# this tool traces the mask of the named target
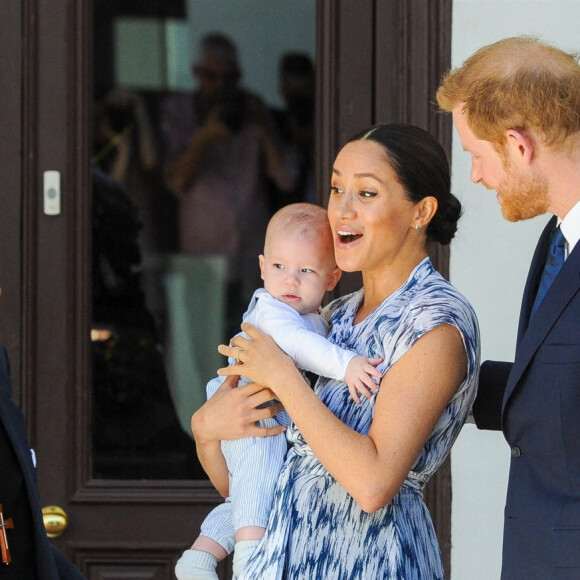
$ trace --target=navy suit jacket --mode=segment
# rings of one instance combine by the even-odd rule
[[[33,537],[28,540],[34,544],[35,561],[38,578],[44,580],[84,580],[83,576],[64,555],[51,545],[46,533],[43,521],[41,505],[37,486],[36,471],[32,458],[23,416],[20,410],[13,402],[11,398],[11,383],[8,358],[4,347],[0,346],[0,419],[7,436],[7,442],[12,445],[16,458],[15,464],[19,467],[21,474],[14,474],[14,478],[23,476],[32,519]],[[11,530],[7,530],[8,541],[10,546]],[[14,521],[14,526],[22,525],[22,522]],[[11,513],[5,513],[5,517],[10,517]],[[9,463],[4,461],[4,466]]]
[[[549,233],[557,221],[554,217],[548,223],[541,236],[534,255],[525,287],[521,310],[514,363],[487,361],[482,365],[478,395],[473,410],[476,424],[480,428],[501,429],[511,449],[511,460],[505,512],[502,567],[502,580],[546,580],[554,578],[580,579],[580,242],[571,252],[531,321],[530,314],[543,268],[549,243]]]

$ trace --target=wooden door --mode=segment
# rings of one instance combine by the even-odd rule
[[[182,477],[179,469],[172,476],[167,458],[156,464],[148,453],[125,462],[120,452],[115,465],[106,462],[99,472],[95,437],[94,360],[96,339],[103,328],[94,326],[92,274],[93,223],[91,219],[94,200],[90,166],[92,130],[92,90],[94,51],[107,50],[107,45],[93,44],[95,21],[90,0],[3,0],[0,4],[0,121],[0,156],[3,222],[0,228],[0,285],[4,288],[0,304],[0,341],[10,350],[17,400],[24,409],[37,459],[42,502],[65,509],[69,528],[53,540],[90,579],[170,579],[175,559],[196,534],[202,519],[220,499],[206,479],[196,473]],[[450,1],[435,2],[366,0],[359,2],[322,0],[316,3],[318,96],[317,101],[317,168],[320,203],[325,203],[331,161],[343,139],[361,126],[377,121],[398,120],[415,122],[436,132],[449,149],[450,131],[437,120],[429,105],[438,78],[449,61]],[[443,469],[427,495],[449,568],[450,474]],[[44,207],[45,174],[48,170],[60,176],[60,213]],[[223,578],[229,577],[229,562],[219,569]],[[106,406],[97,423],[107,424]],[[344,282],[342,293],[357,282]],[[169,6],[171,2],[147,2]],[[174,461],[183,465],[181,454]],[[158,477],[150,474],[159,466]]]

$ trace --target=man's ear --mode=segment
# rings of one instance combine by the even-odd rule
[[[336,266],[330,274],[329,273],[328,282],[326,288],[327,291],[333,290],[338,282],[342,274],[342,270]]]
[[[264,280],[265,260],[265,258],[263,254],[260,254],[259,257],[259,264],[261,275],[261,279]]]
[[[535,141],[527,131],[522,131],[514,129],[510,129],[506,132],[507,138],[507,143],[506,147],[511,158],[517,160],[523,161],[524,163],[528,164],[532,161],[534,154]]]

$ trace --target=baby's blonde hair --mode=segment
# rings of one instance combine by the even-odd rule
[[[300,233],[307,237],[314,239],[320,244],[324,243],[333,248],[332,235],[326,210],[322,207],[309,203],[295,203],[283,207],[274,214],[270,220],[266,233],[265,245],[267,246],[269,238],[275,233],[279,235]]]

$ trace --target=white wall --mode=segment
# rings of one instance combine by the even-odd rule
[[[470,157],[462,149],[458,137],[454,131],[452,157],[452,188],[464,205],[464,215],[460,222],[458,234],[451,247],[450,280],[470,299],[478,315],[482,337],[482,359],[513,360],[521,296],[531,257],[540,232],[547,220],[547,215],[517,224],[504,222],[494,193],[469,181]],[[472,425],[466,425],[452,451],[453,502],[452,507],[452,580],[494,580],[500,577],[503,512],[509,462],[509,449],[501,433],[479,431]],[[504,37],[526,34],[534,35],[565,50],[580,51],[580,0],[453,0],[452,66],[459,66],[475,49]]]

